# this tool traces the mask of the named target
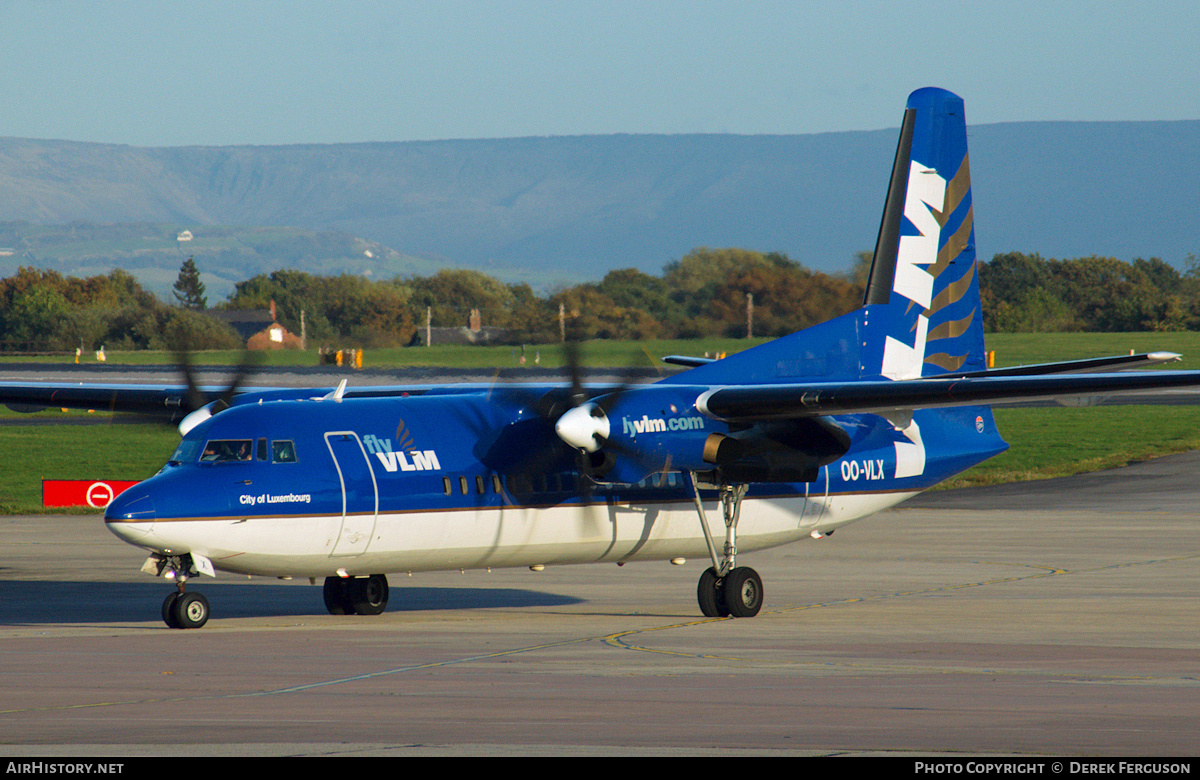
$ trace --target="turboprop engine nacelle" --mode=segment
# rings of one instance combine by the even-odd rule
[[[850,444],[849,436],[837,426],[819,419],[803,419],[789,422],[758,425],[737,435],[710,434],[705,440],[702,461],[719,470],[723,481],[732,483],[751,482],[812,482],[818,479],[818,468],[836,460],[848,451]]]

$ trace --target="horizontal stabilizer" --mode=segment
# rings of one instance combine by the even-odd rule
[[[715,358],[708,358],[679,355],[669,355],[661,358],[662,362],[670,364],[688,367],[695,367],[708,364],[714,362]]]
[[[1181,360],[1181,354],[1169,352],[1154,352],[1118,356],[1008,367],[977,372],[957,374],[962,377],[1005,376],[1026,376],[1071,373],[1091,373],[1129,370]]]

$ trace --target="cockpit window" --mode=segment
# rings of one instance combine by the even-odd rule
[[[233,439],[231,440],[209,440],[206,444],[199,462],[250,461],[252,453],[252,439]]]
[[[295,463],[297,459],[293,443],[291,440],[274,440],[272,443],[272,460],[276,463]]]
[[[170,463],[176,463],[194,462],[198,454],[200,445],[199,441],[186,439],[181,441],[174,452],[169,459]]]

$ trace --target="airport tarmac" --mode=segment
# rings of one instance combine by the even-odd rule
[[[766,605],[756,619],[702,619],[694,590],[704,562],[590,566],[393,576],[390,610],[376,617],[326,615],[319,585],[223,575],[196,584],[213,602],[213,619],[201,630],[170,630],[158,615],[169,586],[138,571],[143,555],[110,535],[96,516],[0,517],[0,754],[29,756],[294,755],[1004,755],[1195,756],[1200,732],[1200,480],[1200,454],[1191,452],[1095,475],[1008,487],[930,494],[820,539],[739,557],[765,579]]]

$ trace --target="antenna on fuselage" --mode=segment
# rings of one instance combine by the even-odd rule
[[[348,381],[347,379],[342,379],[337,388],[333,391],[322,397],[320,400],[332,400],[338,402],[342,400]]]

